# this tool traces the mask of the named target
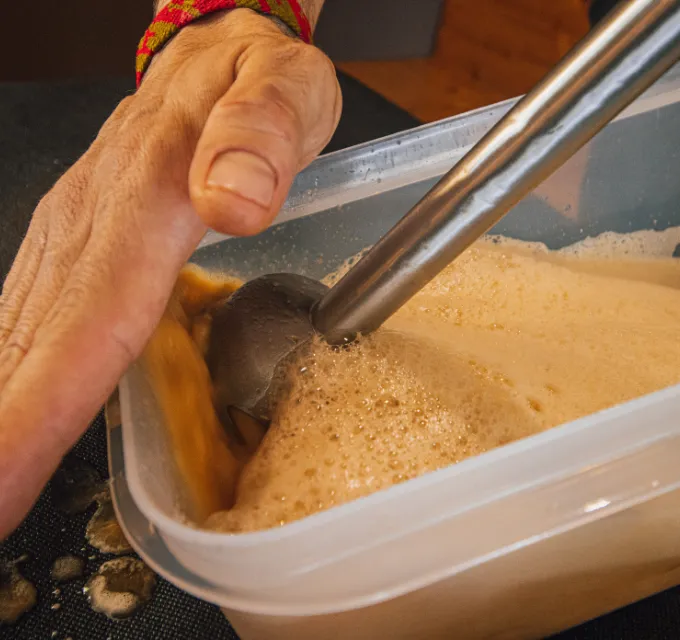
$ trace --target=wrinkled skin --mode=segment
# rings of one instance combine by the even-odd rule
[[[283,203],[295,173],[308,164],[330,139],[339,118],[341,99],[332,64],[319,51],[284,34],[273,22],[244,9],[206,18],[182,30],[154,60],[138,92],[121,103],[103,127],[92,146],[40,202],[0,297],[0,540],[21,522],[65,453],[76,442],[132,360],[139,355],[162,314],[178,274],[208,227],[234,235],[252,235],[267,227]],[[218,155],[225,150],[235,151],[230,165],[222,164],[220,180],[207,177]]]

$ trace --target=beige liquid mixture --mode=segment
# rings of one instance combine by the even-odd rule
[[[543,247],[506,241],[477,243],[416,296],[379,331],[345,350],[335,351],[320,342],[295,367],[271,427],[258,450],[239,475],[233,508],[211,515],[206,525],[224,532],[239,532],[270,528],[343,503],[591,413],[680,382],[680,259],[639,259],[641,253],[671,254],[680,236],[676,229],[661,233],[648,232],[623,236],[608,235],[561,252],[549,252]]]

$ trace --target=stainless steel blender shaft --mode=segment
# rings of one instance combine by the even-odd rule
[[[628,0],[572,50],[544,80],[526,96],[388,233],[321,299],[311,312],[314,326],[329,342],[338,344],[358,333],[367,333],[377,328],[473,242],[489,229],[528,193],[560,166],[680,58],[680,0]]]

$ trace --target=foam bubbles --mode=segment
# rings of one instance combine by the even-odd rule
[[[550,252],[542,245],[509,241],[477,243],[421,291],[377,332],[339,351],[318,340],[304,360],[296,363],[268,434],[240,478],[235,508],[212,516],[207,525],[222,531],[240,532],[273,527],[363,496],[563,423],[680,381],[680,260],[640,258],[646,252],[671,256],[680,231],[617,236],[611,233],[561,252]]]

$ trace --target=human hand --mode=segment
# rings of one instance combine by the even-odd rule
[[[282,205],[295,174],[315,157],[330,138],[339,118],[341,100],[332,64],[316,49],[284,35],[272,21],[243,9],[203,19],[181,31],[154,60],[138,93],[124,100],[105,124],[92,146],[41,201],[0,296],[0,540],[19,524],[68,449],[73,446],[128,366],[141,352],[163,312],[178,273],[208,227],[234,235],[256,234],[270,223]]]

